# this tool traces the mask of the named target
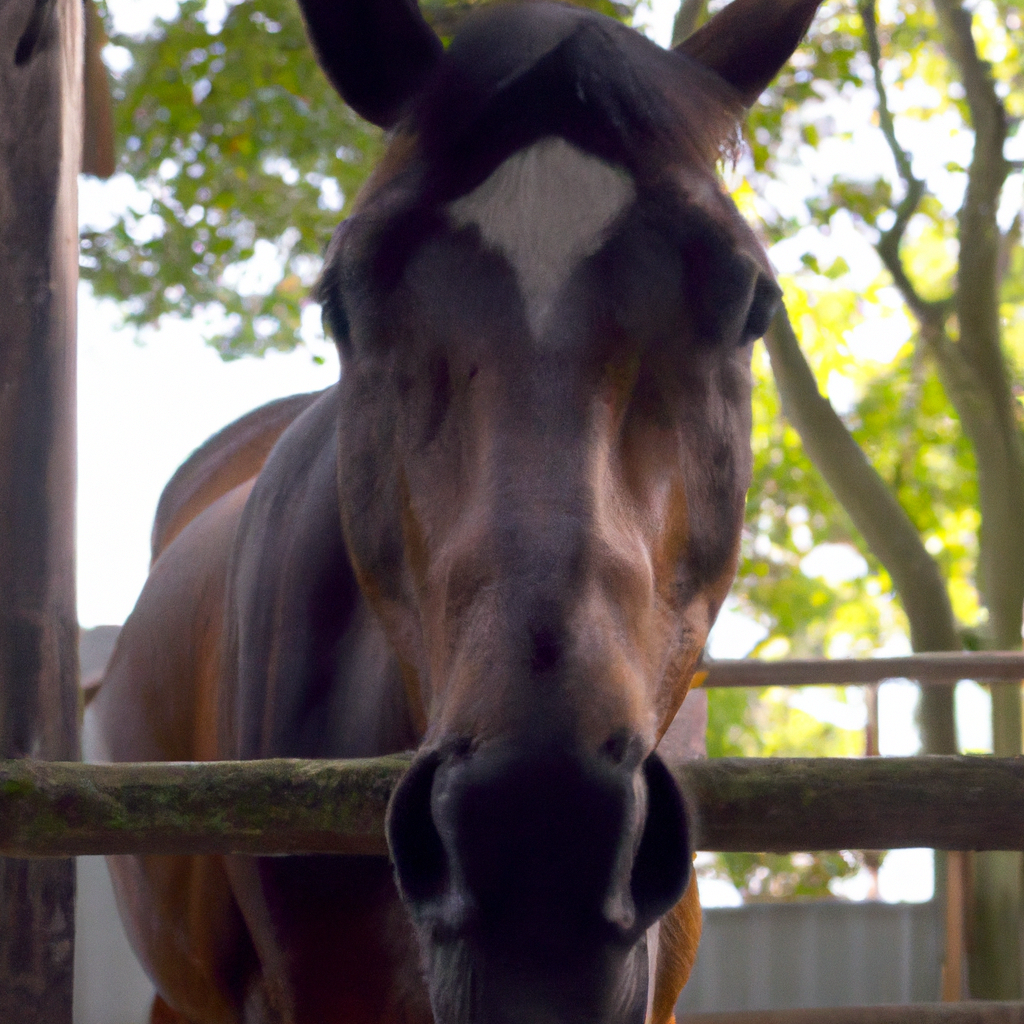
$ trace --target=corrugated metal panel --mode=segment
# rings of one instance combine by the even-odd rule
[[[736,908],[707,909],[704,913],[704,932],[694,972],[677,1006],[678,1013],[920,1002],[939,998],[942,957],[940,923],[935,904],[899,904],[816,902],[800,904],[754,904]]]
[[[141,1024],[148,1019],[154,991],[129,945],[118,916],[111,883],[103,857],[77,857],[77,881],[73,1024]]]

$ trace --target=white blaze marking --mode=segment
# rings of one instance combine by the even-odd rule
[[[509,157],[475,190],[451,204],[448,211],[458,227],[476,225],[485,244],[503,254],[515,270],[532,331],[537,337],[556,296],[580,262],[601,248],[608,228],[635,199],[635,186],[627,173],[583,152],[561,138],[547,138]]]

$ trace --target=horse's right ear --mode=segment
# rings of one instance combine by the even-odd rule
[[[677,50],[705,65],[736,89],[745,104],[750,107],[783,67],[804,36],[822,0],[734,0],[678,46]]]
[[[396,123],[405,105],[419,90],[442,53],[442,43],[423,18],[415,0],[299,0],[310,39],[323,69],[339,94],[360,115],[376,125],[387,128]]]

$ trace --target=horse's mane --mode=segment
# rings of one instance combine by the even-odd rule
[[[424,153],[444,174],[443,191],[459,193],[473,188],[510,153],[546,135],[557,135],[640,176],[666,161],[711,168],[718,158],[735,147],[742,105],[737,94],[718,76],[684,54],[665,50],[612,19],[582,9],[552,4],[495,4],[470,21],[452,44],[415,112]]]

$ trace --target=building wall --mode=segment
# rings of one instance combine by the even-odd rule
[[[941,923],[935,903],[909,904],[828,902],[781,904],[751,904],[736,908],[707,909],[704,913],[704,932],[694,972],[676,1008],[681,1024],[687,1012],[703,1012],[933,1001],[939,998],[941,979]]]

